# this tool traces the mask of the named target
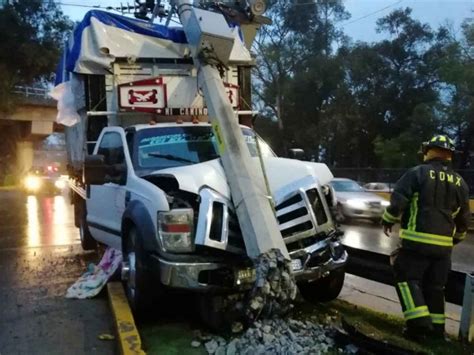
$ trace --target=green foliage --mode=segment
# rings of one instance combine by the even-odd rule
[[[274,24],[265,29],[259,37],[255,48],[258,64],[255,73],[255,95],[265,116],[279,120],[280,138],[279,146],[287,148],[291,145],[296,145],[319,157],[332,166],[357,167],[407,167],[418,162],[417,152],[420,144],[434,133],[442,132],[454,135],[465,152],[464,164],[467,163],[469,149],[473,147],[474,127],[474,65],[474,29],[471,22],[463,25],[463,38],[457,39],[444,27],[434,30],[430,26],[412,18],[410,8],[398,9],[377,21],[377,31],[386,34],[386,39],[375,43],[351,42],[347,36],[338,29],[338,23],[349,17],[341,1],[334,0],[320,1],[315,5],[297,6],[282,0],[274,0],[270,13]]]
[[[0,32],[2,36],[0,43],[0,75],[2,79],[0,83],[0,111],[10,110],[13,104],[12,89],[15,85],[30,84],[36,81],[50,80],[58,61],[60,50],[72,27],[72,23],[62,12],[55,2],[47,2],[40,0],[21,0],[5,6],[0,10]]]

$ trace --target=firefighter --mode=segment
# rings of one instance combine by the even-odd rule
[[[400,301],[406,322],[405,335],[413,340],[421,340],[434,336],[444,339],[445,325],[445,310],[444,291],[451,265],[451,257],[452,247],[466,237],[470,215],[469,206],[469,190],[467,184],[451,167],[451,161],[455,149],[453,140],[444,135],[438,135],[422,145],[424,160],[422,164],[412,168],[403,175],[397,183],[391,196],[390,205],[383,214],[383,231],[389,237],[394,223],[400,223],[401,247],[393,254],[392,263],[395,276],[397,293]]]

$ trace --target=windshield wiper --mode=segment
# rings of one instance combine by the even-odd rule
[[[170,160],[182,162],[186,162],[190,163],[197,164],[197,162],[184,158],[172,155],[166,154],[155,153],[151,152],[153,153],[148,153],[148,157],[149,156]]]

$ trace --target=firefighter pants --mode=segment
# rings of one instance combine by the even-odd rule
[[[394,261],[393,267],[395,275],[397,292],[402,308],[408,331],[417,333],[421,331],[433,330],[440,333],[444,333],[445,325],[445,305],[444,292],[449,272],[451,268],[451,257],[450,253],[444,256],[427,256],[415,251],[401,248],[398,253]]]

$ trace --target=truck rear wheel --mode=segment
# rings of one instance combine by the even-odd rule
[[[339,295],[342,289],[344,282],[345,276],[345,272],[344,268],[340,268],[330,272],[329,275],[321,279],[311,282],[304,282],[298,284],[299,290],[304,299],[309,302],[314,303],[323,302],[327,302],[336,299]]]
[[[123,268],[126,273],[124,282],[129,303],[136,317],[143,318],[146,313],[151,310],[153,294],[151,284],[151,277],[145,265],[145,255],[138,232],[135,228],[130,228],[123,253],[124,264]]]
[[[86,215],[84,211],[83,211],[81,216],[80,217],[79,229],[81,244],[83,250],[95,250],[97,245],[96,241],[95,240],[92,236],[88,227],[86,219]]]

